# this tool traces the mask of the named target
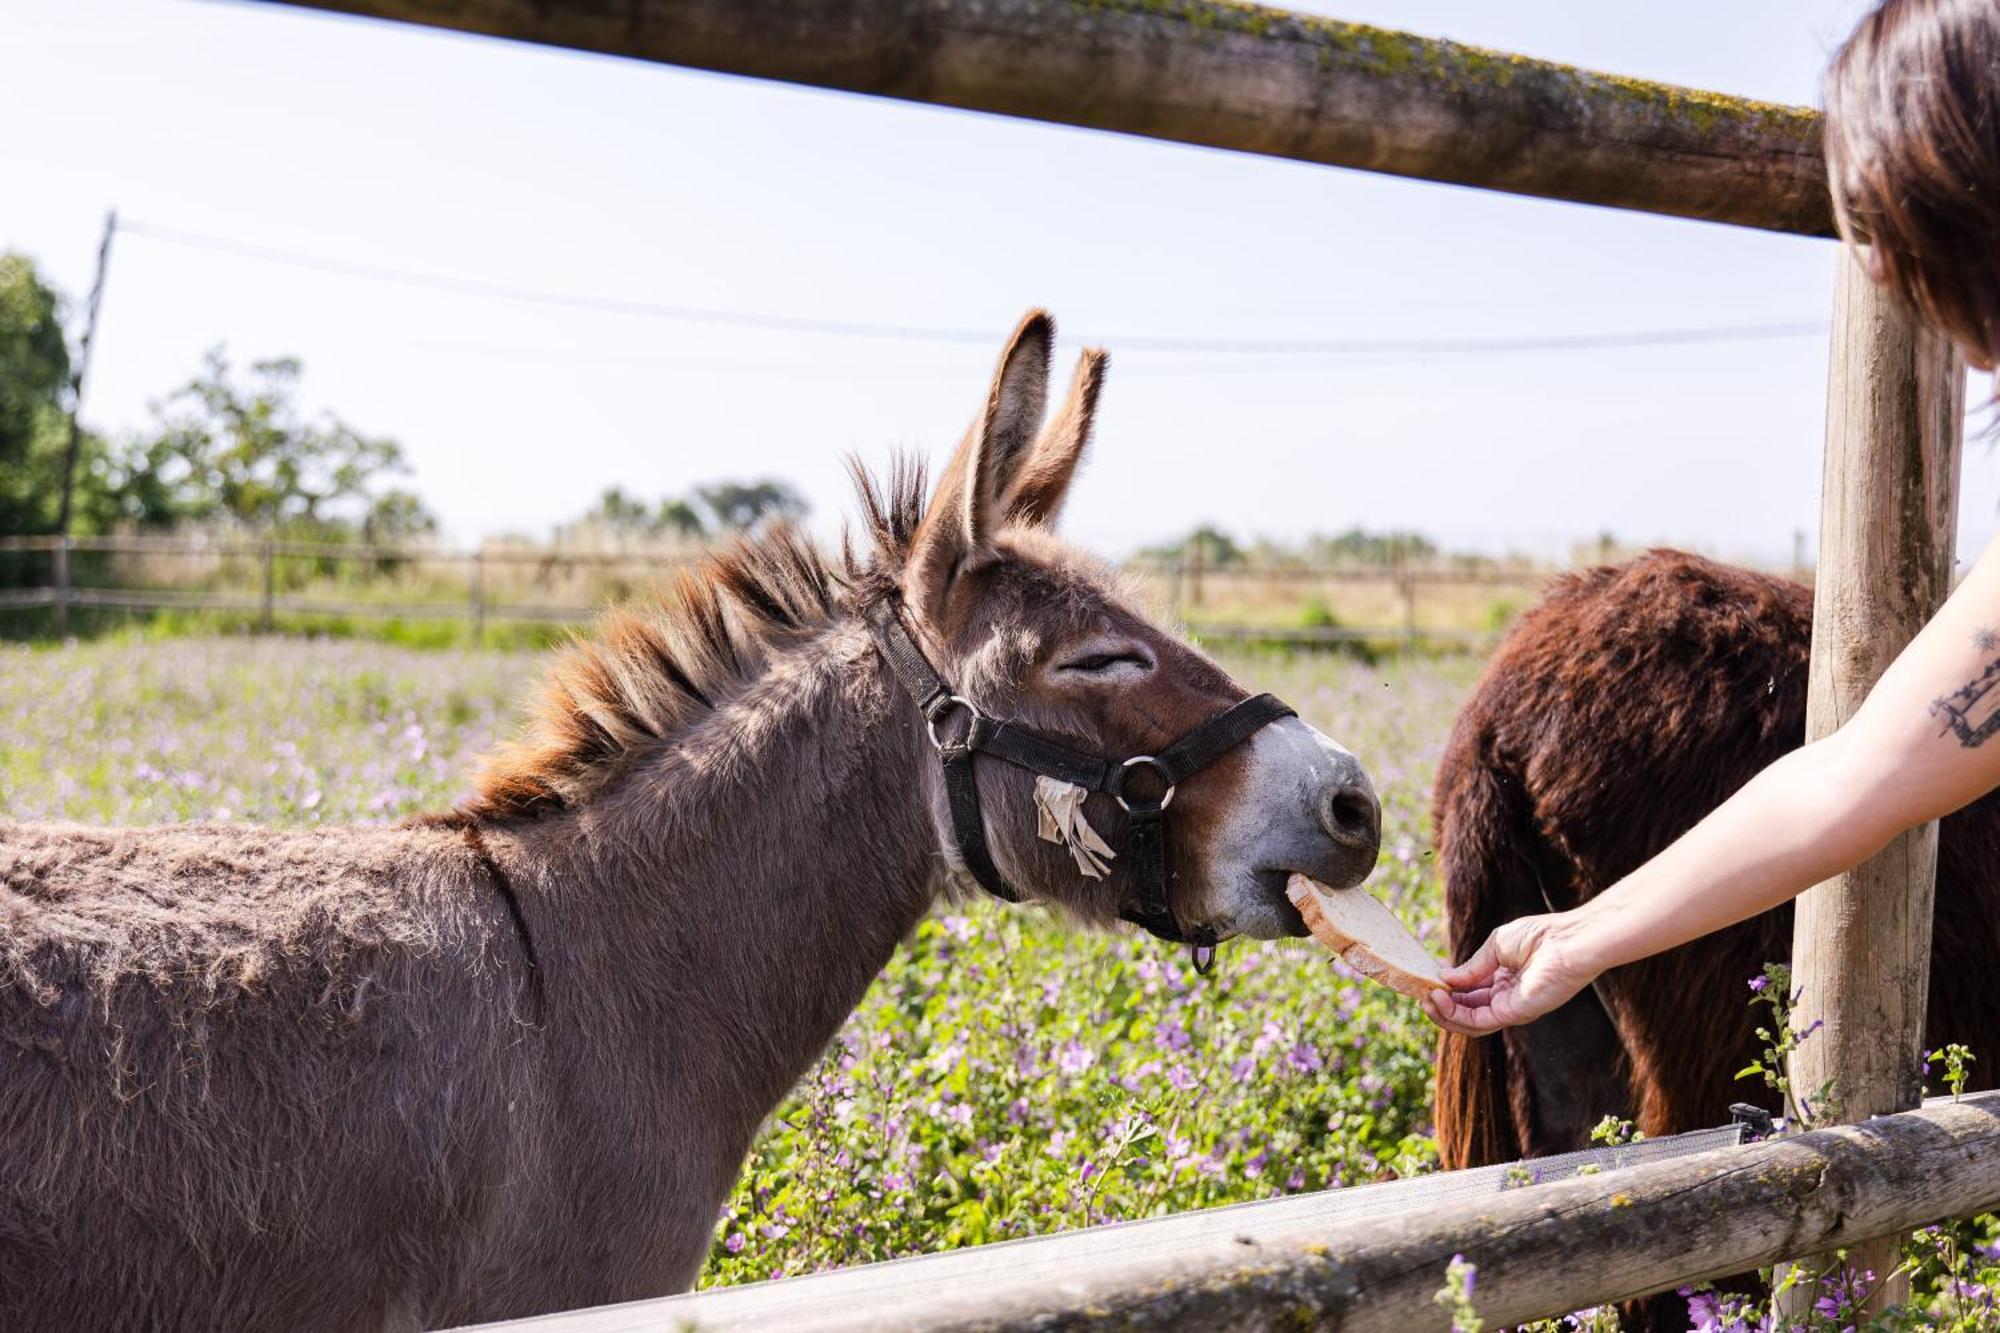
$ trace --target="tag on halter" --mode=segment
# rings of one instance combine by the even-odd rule
[[[1100,880],[1106,876],[1108,864],[1116,855],[1086,819],[1082,808],[1089,792],[1080,786],[1044,775],[1036,777],[1035,798],[1039,839],[1068,847],[1080,872],[1087,877]]]

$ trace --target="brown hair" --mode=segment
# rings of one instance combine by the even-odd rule
[[[1886,0],[1865,17],[1831,62],[1825,85],[1826,143],[1830,187],[1843,236],[1870,246],[1870,273],[1902,295],[1919,316],[1952,337],[1970,356],[1986,364],[2000,358],[2000,5],[1991,0]]]

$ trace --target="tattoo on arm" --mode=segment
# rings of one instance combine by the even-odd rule
[[[1977,748],[2000,730],[2000,659],[1995,659],[1977,676],[1950,694],[1934,700],[1928,710],[1930,715],[1944,719],[1945,730],[1955,734],[1963,748]],[[1982,628],[1974,636],[1974,645],[1983,651],[1989,651],[2000,645],[2000,637],[1993,630]]]

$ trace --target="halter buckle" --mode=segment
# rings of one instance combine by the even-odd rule
[[[985,717],[977,706],[961,695],[947,694],[938,699],[925,710],[925,721],[929,738],[935,749],[942,753],[946,744],[939,736],[939,724],[955,710],[961,709],[965,712],[968,732],[973,724]]]
[[[1130,814],[1134,807],[1124,796],[1124,783],[1132,770],[1139,767],[1150,767],[1165,784],[1165,790],[1157,802],[1149,808],[1163,811],[1171,803],[1176,789],[1164,764],[1155,756],[1141,755],[1124,760],[1113,774],[1109,784],[1109,791],[1122,809]]]

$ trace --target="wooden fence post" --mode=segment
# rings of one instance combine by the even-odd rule
[[[1962,362],[1946,340],[1917,327],[1890,295],[1870,282],[1851,248],[1842,248],[1836,280],[1821,521],[1807,719],[1807,740],[1825,737],[1851,717],[1883,671],[1940,604],[1952,582],[1965,377]],[[1902,835],[1877,857],[1811,889],[1798,900],[1793,947],[1798,1023],[1825,1023],[1792,1057],[1790,1076],[1795,1093],[1817,1099],[1825,1089],[1824,1119],[1852,1122],[1918,1105],[1922,1094],[1920,1066],[1930,955],[1937,827],[1929,825]],[[1897,1264],[1898,1236],[1852,1249],[1849,1265],[1887,1275]],[[1808,1308],[1816,1294],[1808,1281],[1789,1295]],[[1883,1290],[1876,1299],[1903,1299],[1905,1292]]]
[[[58,637],[66,637],[69,631],[69,609],[72,593],[71,560],[72,538],[66,533],[59,536],[52,549],[55,619]]]
[[[484,593],[483,562],[483,549],[477,549],[472,553],[469,583],[474,642],[475,647],[482,645],[486,609]]]
[[[1413,654],[1417,641],[1416,602],[1415,583],[1408,569],[1404,542],[1399,538],[1392,544],[1392,573],[1393,591],[1401,632],[1401,648],[1405,655]]]
[[[262,546],[263,591],[261,613],[261,627],[263,632],[270,633],[274,630],[275,592],[275,550],[273,541],[266,539]]]

